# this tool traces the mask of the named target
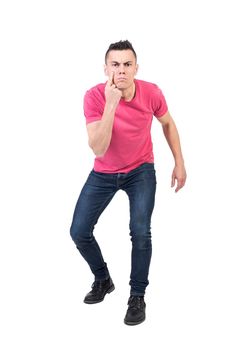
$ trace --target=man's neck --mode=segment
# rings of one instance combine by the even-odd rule
[[[126,101],[130,101],[134,98],[135,94],[135,83],[134,83],[127,89],[122,91],[122,98]]]

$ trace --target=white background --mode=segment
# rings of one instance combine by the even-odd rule
[[[0,294],[1,349],[131,349],[185,350],[234,349],[233,331],[234,327],[233,242],[233,103],[233,14],[230,1],[121,1],[51,1],[20,1],[2,0],[0,7],[0,92],[1,212],[0,252],[1,284]],[[107,296],[103,303],[91,306],[83,303],[84,296],[90,289],[93,279],[88,267],[79,254],[69,235],[69,229],[76,200],[93,164],[93,155],[88,146],[83,109],[83,95],[88,88],[106,80],[103,71],[104,55],[110,43],[126,39],[131,41],[138,55],[139,71],[137,78],[156,83],[162,89],[179,131],[188,174],[187,186],[176,195],[170,187],[173,159],[158,122],[154,121],[152,129],[158,185],[155,210],[152,220],[153,242],[153,255],[146,298],[147,308],[147,321],[137,327],[130,327],[123,324],[129,294],[130,252],[128,200],[124,192],[118,192],[100,219],[96,229],[96,237],[101,246],[116,287],[116,291]]]

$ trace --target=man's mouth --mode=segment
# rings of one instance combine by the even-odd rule
[[[118,78],[117,77],[117,81],[126,81],[126,78],[122,77]]]

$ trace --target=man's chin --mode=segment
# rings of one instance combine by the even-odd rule
[[[119,90],[123,90],[127,88],[127,86],[125,82],[117,82],[117,84],[116,85]]]

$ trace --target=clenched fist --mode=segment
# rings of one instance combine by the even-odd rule
[[[114,72],[111,72],[105,88],[105,94],[106,102],[107,104],[116,108],[119,102],[122,95],[121,91],[118,89],[114,83]]]

